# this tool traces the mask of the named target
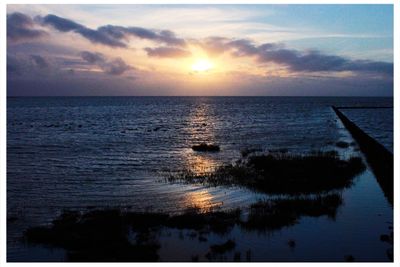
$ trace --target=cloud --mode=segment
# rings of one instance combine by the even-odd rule
[[[84,26],[75,22],[74,21],[62,18],[55,15],[50,14],[42,18],[38,16],[36,19],[38,21],[45,25],[50,25],[56,29],[63,32],[67,32],[80,29],[80,28],[84,28]]]
[[[103,44],[104,45],[114,47],[126,47],[126,44],[125,44],[103,32],[95,30],[90,29],[86,27],[71,20],[59,17],[55,15],[50,14],[44,17],[37,16],[35,19],[43,25],[50,25],[55,29],[62,32],[75,32],[79,34],[87,39],[93,43]]]
[[[236,56],[250,56],[255,55],[259,52],[259,48],[251,41],[246,39],[240,39],[238,40],[234,40],[227,43],[228,48],[232,48],[236,50],[232,53]]]
[[[144,49],[147,53],[148,56],[153,57],[168,58],[187,57],[191,55],[192,54],[188,51],[180,48],[170,47],[164,47],[150,48],[148,47]]]
[[[159,32],[156,39],[169,45],[185,46],[186,43],[184,39],[178,38],[175,35],[175,33],[169,30],[163,30]]]
[[[334,55],[328,55],[316,50],[302,51],[291,49],[286,49],[283,44],[269,43],[258,45],[247,39],[236,39],[232,40],[220,37],[208,38],[202,42],[197,43],[206,50],[210,49],[211,53],[219,54],[228,52],[237,57],[254,57],[258,63],[263,64],[273,63],[285,66],[290,70],[296,72],[323,72],[336,71],[371,72],[393,76],[393,63],[367,60],[354,60],[340,56]]]
[[[230,39],[222,37],[214,36],[213,36],[203,39],[204,40],[191,39],[190,42],[195,45],[199,46],[204,50],[211,56],[217,56],[226,52],[230,49],[226,44]]]
[[[121,58],[118,58],[108,62],[104,65],[103,69],[106,73],[114,75],[120,75],[126,71],[130,69],[132,69],[132,67],[126,64]]]
[[[19,12],[15,12],[7,15],[7,39],[14,42],[20,41],[40,38],[47,35],[46,31],[35,29],[35,24],[33,20],[28,16]]]
[[[175,33],[171,31],[167,30],[156,31],[143,28],[139,27],[126,27],[110,25],[98,27],[98,31],[105,33],[110,36],[117,39],[126,39],[130,36],[133,36],[137,38],[150,40],[166,44],[172,46],[185,46],[186,42],[184,39],[176,37]]]
[[[85,51],[84,51],[80,54],[82,58],[83,59],[89,63],[92,64],[96,64],[100,63],[105,62],[105,60],[104,56],[100,53],[96,53]]]
[[[7,54],[7,78],[16,77],[33,77],[31,78],[48,77],[53,76],[53,78],[66,74],[71,74],[75,72],[75,66],[78,66],[77,70],[84,70],[88,68],[88,65],[94,65],[101,69],[105,73],[112,75],[121,75],[129,70],[133,69],[135,68],[127,64],[120,58],[110,59],[106,58],[103,54],[86,51],[80,53],[80,59],[60,57],[52,57],[50,58],[37,54],[28,55],[24,54]]]
[[[52,75],[60,70],[59,65],[54,62],[50,61],[46,58],[40,55],[36,54],[29,55],[23,54],[7,54],[7,75],[14,76],[30,76],[34,77],[43,76],[47,76]]]
[[[260,65],[272,63],[281,65],[291,71],[296,72],[338,72],[342,71],[363,72],[373,72],[393,76],[393,64],[385,62],[361,60],[354,60],[340,56],[325,54],[316,50],[302,51],[285,48],[283,44],[270,43],[266,43],[259,45],[248,39],[231,39],[223,37],[215,36],[201,40],[189,40],[190,43],[199,45],[210,54],[216,55],[228,52],[235,57],[253,57]],[[181,48],[186,46],[188,41],[177,37],[174,32],[167,30],[154,30],[138,27],[127,27],[111,25],[99,26],[96,31],[74,21],[51,14],[44,17],[36,17],[36,21],[40,22],[43,25],[50,26],[59,31],[64,32],[75,32],[92,42],[112,47],[127,47],[127,43],[131,37],[149,40],[167,45],[154,48],[144,48],[148,56],[153,57],[183,57],[190,56],[190,52]],[[107,73],[114,74],[123,73],[126,66],[125,62],[120,59],[114,61],[112,66],[110,61],[103,59],[101,66]],[[20,13],[13,13],[13,24],[22,28],[33,27],[33,21],[28,17]],[[116,68],[107,69],[107,67],[115,66]]]
[[[131,69],[135,69],[133,67],[125,63],[121,58],[117,58],[112,60],[107,59],[103,54],[99,53],[95,53],[87,51],[84,51],[80,53],[81,58],[87,62],[87,63],[92,64],[97,66],[105,72],[105,73],[113,75],[120,75],[127,71]]]
[[[44,68],[48,68],[50,64],[49,63],[45,58],[39,55],[31,55],[31,59],[32,59],[34,65],[35,65],[39,68],[43,69]]]
[[[296,50],[282,49],[273,49],[265,48],[258,51],[257,58],[258,62],[267,63],[271,62],[287,66],[290,70],[300,72],[312,72],[335,71],[344,71],[367,72],[374,72],[393,76],[393,64],[391,63],[374,61],[358,60],[352,60],[344,57],[333,55],[327,55],[317,51],[300,52]]]
[[[109,25],[98,27],[97,30],[92,29],[68,19],[51,14],[44,17],[38,16],[36,17],[36,21],[45,26],[50,26],[61,32],[74,32],[79,34],[93,43],[96,43],[112,47],[127,47],[126,43],[122,41],[128,41],[128,37],[132,36],[137,38],[151,40],[155,42],[162,43],[172,46],[185,46],[186,44],[185,40],[177,37],[172,31],[166,30],[155,31],[139,27],[128,27]]]
[[[348,69],[354,71],[379,72],[388,74],[393,75],[393,64],[391,63],[375,61],[365,60],[357,60],[353,61],[350,61],[346,63]]]

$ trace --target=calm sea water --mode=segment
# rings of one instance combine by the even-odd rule
[[[7,98],[7,210],[9,218],[15,218],[8,223],[8,261],[64,260],[64,251],[59,249],[50,250],[39,246],[29,246],[19,241],[22,233],[27,227],[50,222],[64,209],[74,209],[85,210],[91,207],[123,207],[134,210],[161,210],[173,213],[194,205],[202,207],[219,206],[223,208],[244,207],[266,196],[237,188],[214,187],[168,184],[161,181],[166,172],[187,169],[200,172],[210,170],[219,165],[232,162],[240,158],[240,150],[247,148],[259,148],[266,150],[285,148],[292,152],[305,152],[318,149],[326,150],[337,149],[343,156],[360,153],[353,146],[343,150],[334,146],[337,141],[353,141],[336,117],[330,106],[350,106],[355,105],[392,106],[393,98],[232,97],[53,97],[49,98]],[[341,207],[335,222],[325,217],[314,218],[304,217],[299,224],[267,235],[244,233],[235,228],[231,234],[243,252],[251,248],[253,260],[292,261],[342,261],[344,255],[349,254],[362,261],[388,261],[386,250],[391,246],[379,240],[380,234],[388,234],[388,228],[392,222],[392,208],[385,198],[369,169],[357,178],[354,186],[342,192],[345,204]],[[352,111],[349,117],[380,142],[393,151],[393,110]],[[210,244],[189,244],[194,241],[178,239],[170,235],[163,239],[163,245],[160,251],[161,260],[190,260],[190,255],[205,253]],[[202,142],[220,144],[221,153],[199,153],[192,151],[191,146]],[[295,250],[288,248],[287,241],[290,237],[296,239],[298,244]],[[217,243],[226,241],[226,237],[216,236],[213,240]]]

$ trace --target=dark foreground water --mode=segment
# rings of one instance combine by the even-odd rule
[[[339,141],[354,142],[331,109],[330,105],[345,106],[392,106],[393,98],[309,98],[287,97],[95,97],[55,98],[7,98],[7,184],[8,242],[7,255],[9,261],[54,261],[65,260],[64,250],[24,244],[20,239],[26,227],[49,223],[64,209],[86,210],[91,208],[122,207],[132,210],[158,210],[175,213],[191,206],[203,208],[216,207],[222,208],[245,207],[259,199],[272,197],[237,188],[169,184],[162,181],[166,172],[188,169],[198,172],[211,170],[216,166],[239,159],[241,149],[256,148],[267,150],[284,148],[292,152],[307,152],[311,150],[337,150],[343,157],[360,154],[357,147],[339,148],[334,145]],[[345,255],[352,255],[356,261],[388,261],[387,250],[391,250],[391,245],[380,240],[380,235],[389,233],[393,220],[392,208],[385,198],[371,171],[367,170],[357,177],[353,186],[341,192],[344,202],[334,220],[325,216],[317,217],[302,217],[297,225],[266,233],[248,232],[236,228],[226,236],[210,235],[207,243],[189,238],[184,231],[174,231],[162,234],[159,255],[163,261],[190,261],[194,254],[202,261],[211,243],[224,243],[229,237],[236,242],[235,252],[245,253],[251,250],[251,261],[343,261]],[[350,118],[393,152],[393,110],[384,110],[352,111]],[[220,144],[220,153],[200,153],[192,151],[191,146],[201,142]],[[232,261],[233,251],[218,259]],[[286,244],[289,239],[297,240],[293,249]]]

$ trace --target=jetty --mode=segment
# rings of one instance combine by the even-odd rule
[[[332,108],[343,124],[358,144],[367,161],[375,175],[380,186],[389,202],[393,205],[393,176],[394,178],[393,170],[394,158],[392,153],[388,150],[381,144],[367,134],[341,112],[340,109],[347,109],[352,107],[338,107],[332,106]],[[370,108],[390,108],[388,107],[367,107]],[[355,108],[364,108],[362,107],[353,107]]]
[[[338,109],[393,109],[393,106],[341,106],[339,107],[335,107]]]

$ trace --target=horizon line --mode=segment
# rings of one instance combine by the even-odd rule
[[[353,96],[345,95],[328,95],[324,96],[312,95],[287,95],[289,96],[283,95],[258,95],[260,96],[254,95],[20,95],[16,96],[7,96],[7,98],[29,97],[33,97],[37,98],[42,97],[328,97],[326,98],[339,97],[379,97],[394,98],[394,96],[376,95],[377,96],[371,95],[357,95]]]

